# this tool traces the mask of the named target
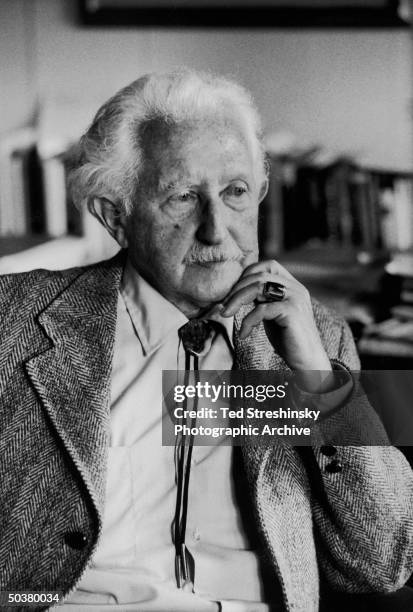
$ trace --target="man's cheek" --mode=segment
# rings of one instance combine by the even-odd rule
[[[245,256],[243,261],[248,260],[249,263],[257,260],[258,256],[258,238],[256,225],[254,219],[252,219],[249,225],[243,225],[239,231],[236,237],[236,241],[239,247],[243,252]]]

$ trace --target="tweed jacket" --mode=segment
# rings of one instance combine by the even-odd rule
[[[58,590],[68,594],[80,579],[97,544],[102,523],[109,428],[110,386],[118,291],[122,270],[122,255],[96,265],[57,272],[43,270],[0,277],[0,590]],[[403,586],[413,569],[413,481],[410,467],[398,451],[390,447],[338,447],[336,457],[344,465],[341,472],[333,473],[325,469],[330,460],[318,447],[301,449],[277,443],[269,447],[244,446],[244,462],[258,526],[282,592],[285,611],[314,612],[318,611],[320,584],[348,592],[391,591]],[[262,326],[254,330],[251,336],[242,341],[238,335],[243,313],[236,315],[234,328],[235,368],[284,370],[287,366],[269,343]],[[359,365],[351,335],[345,323],[315,302],[314,315],[328,355],[355,370]],[[336,418],[350,421],[356,410],[363,410],[374,422],[370,407],[351,400]]]

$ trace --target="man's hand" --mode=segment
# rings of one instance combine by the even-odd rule
[[[331,370],[331,364],[323,346],[314,320],[310,296],[306,288],[300,283],[280,264],[273,260],[254,263],[246,268],[237,283],[233,286],[224,303],[223,316],[232,316],[244,305],[254,303],[255,307],[244,319],[240,332],[241,339],[247,337],[255,326],[263,322],[269,339],[273,346],[293,370],[302,371],[315,370],[327,372]],[[263,294],[264,284],[270,281],[282,284],[285,288],[285,296],[283,300],[278,302],[266,302]],[[316,383],[306,380],[305,385],[308,390],[319,390],[320,380]]]

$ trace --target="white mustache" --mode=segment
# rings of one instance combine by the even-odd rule
[[[244,254],[238,247],[234,246],[226,249],[218,246],[214,246],[206,247],[195,244],[186,255],[183,260],[185,264],[201,264],[228,261],[239,261],[243,259]]]

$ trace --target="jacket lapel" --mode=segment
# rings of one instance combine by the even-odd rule
[[[50,348],[26,362],[26,370],[51,421],[83,479],[98,513],[102,517],[105,491],[106,465],[109,436],[110,379],[116,321],[118,289],[123,267],[123,257],[122,253],[111,260],[85,269],[67,286],[57,296],[38,317],[38,322],[52,342]]]

